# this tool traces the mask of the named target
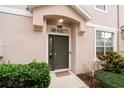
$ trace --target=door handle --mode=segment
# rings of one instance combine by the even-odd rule
[[[52,53],[49,53],[50,56],[52,56]]]
[[[53,54],[56,56],[56,53]]]

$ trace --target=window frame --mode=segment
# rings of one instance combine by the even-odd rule
[[[114,33],[113,32],[103,31],[96,30],[96,36],[98,31],[99,32],[105,33],[104,34],[104,38],[105,40],[105,34],[107,33],[111,33],[113,41],[112,39],[111,43],[112,41],[112,45],[111,46],[107,46],[106,43],[109,43],[105,41],[104,39],[103,44],[104,45],[100,46],[97,45],[98,41],[101,42],[99,41],[101,40],[97,40],[97,35],[96,38],[96,48],[103,48],[104,50],[104,54],[105,54],[107,49],[105,48],[113,48],[113,52],[114,50]],[[97,49],[96,52],[97,53]],[[110,41],[109,40],[109,42],[110,42]],[[98,54],[96,54],[96,55],[97,55]]]
[[[108,13],[108,8],[106,4],[105,6],[105,10],[95,7],[98,5],[95,5],[94,8],[96,10],[104,13]]]
[[[94,39],[95,43],[94,41],[95,45],[95,51],[94,56],[95,54],[94,59],[94,61],[98,61],[98,59],[96,53],[96,45],[97,47],[96,42],[96,33],[97,31],[101,31],[104,32],[102,31],[106,32],[113,33],[113,51],[117,51],[117,35],[118,29],[117,31],[113,29],[114,30],[107,28],[109,27],[103,27],[105,26],[101,27],[96,27],[94,28],[95,32],[95,41]]]

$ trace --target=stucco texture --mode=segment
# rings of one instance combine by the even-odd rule
[[[92,60],[94,59],[95,53],[95,33],[93,28],[88,28],[86,25],[86,21],[85,21],[83,16],[82,16],[69,6],[41,6],[43,7],[36,8],[32,11],[33,13],[33,18],[31,17],[26,17],[8,14],[0,13],[0,42],[5,43],[5,48],[4,59],[10,59],[12,63],[29,63],[34,59],[40,60],[43,61],[48,61],[48,40],[46,28],[47,24],[47,19],[46,14],[47,16],[54,15],[59,16],[61,19],[61,16],[65,17],[73,23],[70,25],[69,25],[71,29],[71,45],[72,49],[71,62],[71,70],[76,74],[84,72],[86,69],[87,68],[91,68]],[[43,31],[41,32],[37,32],[33,30],[33,25],[39,25],[43,26]],[[83,31],[85,32],[80,32]]]
[[[119,12],[120,10],[119,15],[119,28],[122,28],[120,27],[124,25],[124,20],[123,22],[124,18],[124,6],[122,5],[119,6]],[[121,29],[119,29],[119,49],[120,51],[124,51],[124,32],[122,33],[121,34]]]
[[[44,61],[45,60],[44,53],[44,46],[43,46],[45,41],[43,39],[41,32],[37,32],[33,31],[32,18],[30,17],[26,17],[14,15],[8,14],[0,13],[0,42],[5,44],[4,59],[8,59],[11,60],[12,63],[29,63],[34,59],[39,59]]]

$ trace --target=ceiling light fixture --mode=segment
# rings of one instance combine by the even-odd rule
[[[63,19],[59,19],[58,21],[59,23],[63,23],[64,20]]]

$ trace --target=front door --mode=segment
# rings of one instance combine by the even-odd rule
[[[48,54],[49,58],[49,64],[52,69],[52,70],[56,70],[61,69],[69,68],[69,37],[67,36],[51,35],[49,35],[49,54],[48,52],[49,56]]]

